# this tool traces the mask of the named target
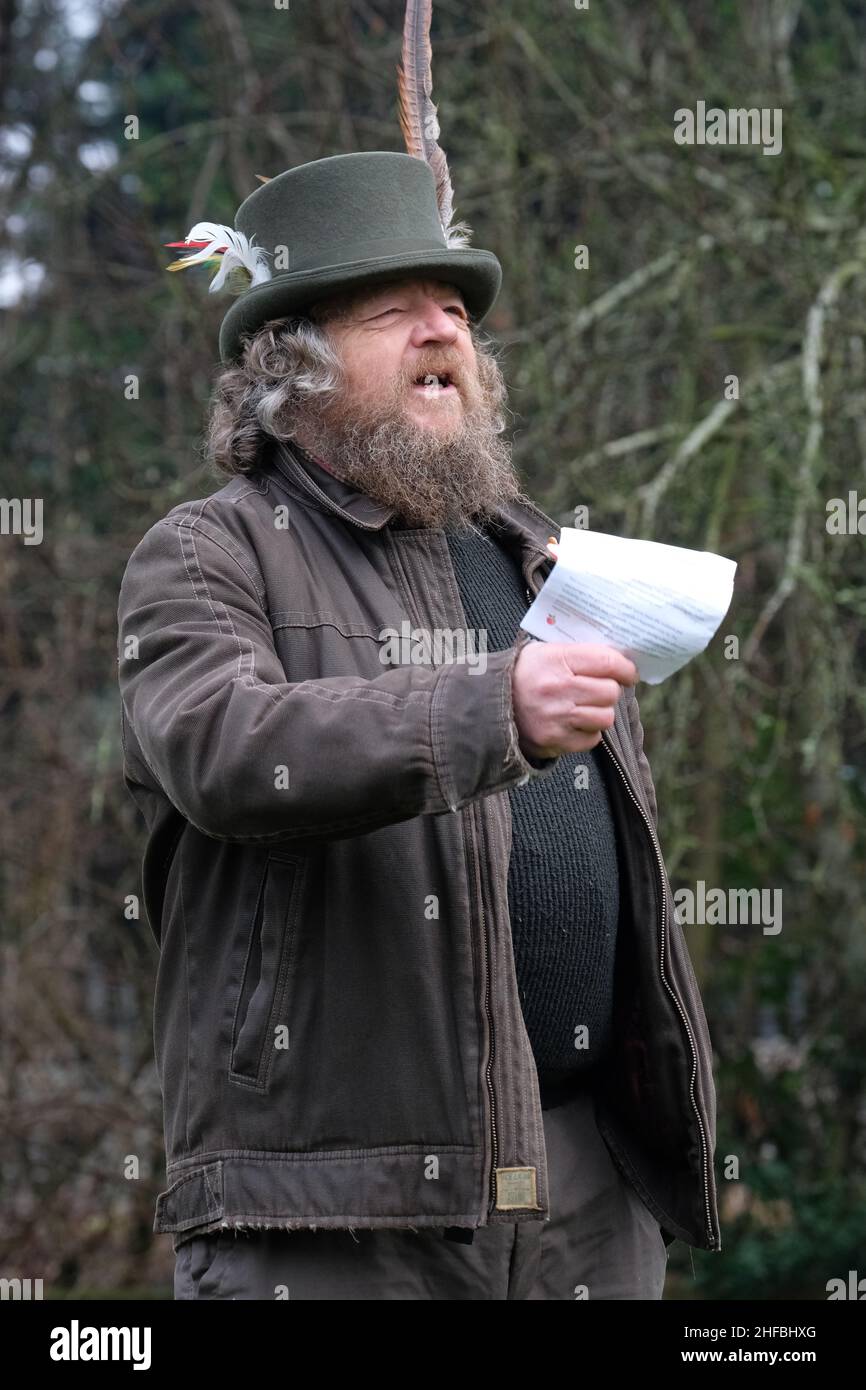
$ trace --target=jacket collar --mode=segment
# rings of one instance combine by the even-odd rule
[[[305,494],[307,499],[321,510],[329,511],[366,530],[379,530],[394,515],[394,509],[379,503],[337,477],[318,462],[314,456],[294,442],[290,443],[278,443],[271,453],[272,464],[283,476]]]
[[[395,509],[379,502],[338,478],[310,453],[293,441],[277,444],[271,455],[274,466],[283,476],[305,494],[306,499],[321,510],[329,511],[365,530],[380,530],[395,516]],[[508,503],[494,511],[494,519],[504,532],[503,540],[519,557],[522,565],[535,567],[542,560],[553,562],[545,548],[549,534],[558,535],[559,527],[554,521],[533,504]]]

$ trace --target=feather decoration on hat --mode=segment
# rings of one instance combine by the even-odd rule
[[[404,23],[401,63],[397,70],[399,118],[408,153],[424,160],[430,165],[435,177],[440,218],[448,249],[468,247],[472,229],[464,222],[452,224],[453,208],[453,191],[446,156],[438,141],[440,130],[437,117],[437,109],[432,100],[432,49],[430,41],[430,28],[432,16],[432,0],[408,0]]]
[[[267,263],[268,252],[262,247],[254,246],[244,234],[224,225],[210,222],[199,222],[194,225],[183,242],[165,243],[170,248],[197,248],[193,254],[181,258],[165,268],[171,271],[179,271],[198,264],[210,264],[218,267],[209,286],[209,292],[216,292],[225,286],[235,294],[271,279],[271,270]]]

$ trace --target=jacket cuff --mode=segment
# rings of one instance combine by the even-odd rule
[[[533,775],[546,770],[554,765],[558,760],[558,755],[547,758],[537,759],[528,754],[523,754],[532,771]]]
[[[527,754],[523,754],[518,745],[518,754],[525,762],[527,770],[516,785],[522,785],[532,776],[537,776],[551,769],[558,763],[560,755],[537,759]],[[528,632],[522,630],[514,643],[515,661],[524,647],[530,642],[537,640]],[[510,702],[510,720],[515,743],[519,742],[519,735],[513,715],[513,703]]]
[[[524,641],[518,640],[511,648],[486,654],[486,669],[482,672],[463,663],[454,663],[443,667],[432,710],[432,743],[439,782],[448,808],[454,810],[482,795],[524,784],[531,778],[547,774],[558,761],[558,757],[530,761],[521,750],[513,711],[512,672]]]

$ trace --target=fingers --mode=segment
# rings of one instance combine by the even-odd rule
[[[635,664],[626,656],[607,644],[579,643],[539,643],[527,644],[519,654],[514,669],[513,682],[515,715],[521,735],[532,748],[562,752],[590,750],[600,742],[603,731],[612,727],[615,722],[616,707],[625,687],[635,684],[640,676]]]
[[[605,679],[616,682],[620,685],[634,685],[639,678],[638,670],[630,659],[609,645],[584,643],[557,644],[565,664],[574,675],[585,675],[598,679]]]
[[[622,695],[622,686],[615,679],[600,679],[588,676],[581,676],[575,680],[574,703],[581,706],[610,706],[616,703]]]
[[[615,722],[615,709],[610,705],[603,707],[592,705],[577,705],[565,721],[567,726],[578,732],[599,732],[604,729],[610,728]]]

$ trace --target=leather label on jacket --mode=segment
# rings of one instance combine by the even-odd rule
[[[511,1168],[499,1168],[495,1169],[496,1183],[496,1210],[539,1209],[536,1192],[536,1167],[513,1167]]]

